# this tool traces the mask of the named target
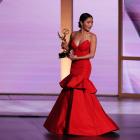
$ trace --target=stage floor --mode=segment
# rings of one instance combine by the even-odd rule
[[[120,129],[119,131],[114,131],[118,134],[113,134],[107,135],[103,137],[100,136],[96,137],[77,137],[69,136],[63,135],[65,136],[59,136],[51,134],[43,127],[43,124],[57,97],[58,96],[48,97],[50,96],[28,97],[24,96],[24,98],[20,96],[11,96],[7,97],[5,96],[1,96],[0,103],[0,140],[32,140],[30,139],[37,140],[55,140],[60,139],[58,140],[64,139],[62,140],[69,139],[80,140],[80,138],[86,140],[139,140],[140,136],[140,103],[138,99],[124,99],[118,100],[118,98],[116,97],[98,97],[99,100],[105,110],[115,121],[118,125],[119,125]]]
[[[55,102],[58,96],[43,96],[14,96],[10,95],[8,96],[0,96],[0,115],[7,116],[45,116],[43,117],[47,116]],[[97,97],[99,100],[105,111],[110,114],[139,114],[140,116],[140,99],[122,99],[120,100],[116,97],[107,97],[97,96]]]
[[[45,122],[46,117],[0,117],[0,140],[44,140],[62,140],[60,139],[67,140],[111,140],[139,140],[140,136],[140,125],[139,127],[140,121],[140,115],[126,114],[114,114],[110,115],[118,124],[120,126],[120,130],[115,132],[118,134],[116,135],[111,134],[103,137],[100,136],[96,137],[85,137],[87,136],[82,137],[78,136],[78,137],[69,136],[63,135],[65,136],[59,136],[49,133],[43,126],[44,120]]]

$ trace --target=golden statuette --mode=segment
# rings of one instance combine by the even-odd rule
[[[58,35],[62,42],[62,43],[66,43],[66,37],[68,33],[69,35],[69,29],[65,28],[62,30],[62,32],[61,36],[59,32],[58,31]],[[60,53],[59,54],[59,58],[63,58],[67,56],[68,56],[68,51],[63,47],[61,48],[65,50],[64,51]]]

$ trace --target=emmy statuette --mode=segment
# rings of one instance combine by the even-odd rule
[[[62,30],[62,34],[64,35],[60,35],[59,31],[58,34],[59,38],[63,41],[61,42],[66,42],[66,35],[69,34],[69,29],[65,28]],[[69,55],[69,52],[64,48],[63,47],[64,51],[60,53],[59,54],[59,58],[63,58]]]

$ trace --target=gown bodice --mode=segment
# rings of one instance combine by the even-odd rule
[[[81,43],[79,45],[75,45],[77,44],[73,41],[75,40],[72,40],[70,46],[71,44],[72,49],[74,53],[74,55],[81,56],[88,54],[90,51],[90,41],[89,40],[85,40]]]

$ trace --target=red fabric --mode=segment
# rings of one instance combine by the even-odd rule
[[[63,79],[59,82],[60,86],[63,88],[60,93],[52,109],[44,123],[43,126],[49,131],[56,134],[70,134],[92,136],[100,135],[109,132],[116,130],[119,130],[119,128],[115,122],[106,114],[98,100],[96,96],[97,89],[93,83],[89,78],[91,71],[91,66],[90,59],[82,59],[84,60],[80,60],[72,61],[71,67],[70,74]],[[78,47],[73,43],[71,44],[73,48],[75,54],[79,56],[82,54],[88,54],[89,52],[90,42],[86,41],[85,42],[78,46]]]

